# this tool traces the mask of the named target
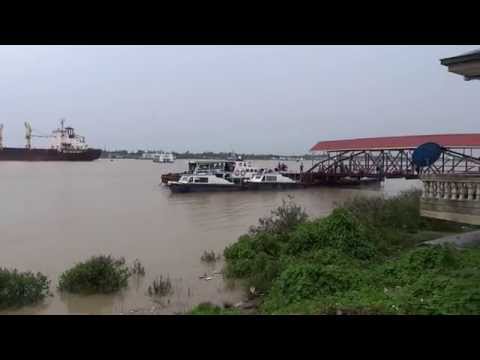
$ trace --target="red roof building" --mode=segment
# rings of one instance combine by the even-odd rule
[[[447,148],[456,149],[461,149],[465,148],[472,149],[480,149],[480,134],[448,134],[426,135],[403,136],[387,137],[365,138],[327,141],[321,141],[311,148],[310,151],[324,152],[369,150],[367,151],[378,150],[398,150],[413,149],[427,142],[433,142]]]

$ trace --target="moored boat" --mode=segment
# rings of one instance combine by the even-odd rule
[[[279,190],[284,189],[291,189],[303,187],[303,184],[290,178],[285,176],[280,173],[276,172],[262,172],[264,173],[257,174],[252,178],[244,182],[244,188],[251,190],[262,190],[275,189]]]
[[[242,190],[243,186],[228,180],[223,176],[211,174],[185,174],[177,181],[169,181],[167,185],[173,193],[199,192],[216,191],[233,191]]]
[[[178,181],[184,174],[212,174],[218,176],[224,177],[231,182],[239,184],[246,180],[251,178],[262,170],[253,166],[253,165],[250,161],[236,160],[196,160],[192,161],[189,161],[187,171],[180,173],[169,173],[161,175],[161,180],[163,184],[168,184],[169,181]]]

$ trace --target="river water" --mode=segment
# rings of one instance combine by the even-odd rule
[[[102,160],[85,163],[52,163],[0,162],[0,267],[15,268],[24,271],[42,272],[50,278],[53,295],[40,305],[1,313],[28,314],[115,314],[140,311],[167,314],[182,312],[203,301],[220,304],[225,301],[236,302],[242,299],[243,292],[240,287],[225,283],[220,275],[213,275],[210,281],[198,278],[206,272],[209,276],[222,268],[222,260],[213,265],[202,264],[200,258],[204,250],[212,250],[219,253],[257,222],[259,217],[266,216],[289,195],[312,216],[326,216],[335,204],[357,195],[394,194],[402,190],[421,186],[417,180],[387,180],[384,184],[353,188],[330,188],[324,187],[286,191],[173,194],[159,182],[161,174],[173,171],[184,171],[187,167],[187,160],[178,160],[172,164],[158,164],[144,160]],[[147,271],[144,278],[132,278],[128,289],[117,294],[84,296],[60,294],[55,290],[60,273],[76,263],[98,254],[110,254],[116,257],[124,257],[129,265],[138,258]],[[147,286],[158,276],[169,276],[175,289],[172,294],[160,300],[147,296]],[[275,161],[256,161],[255,166],[275,168]],[[300,163],[286,162],[290,170],[297,170]]]

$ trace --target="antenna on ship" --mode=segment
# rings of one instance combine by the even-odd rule
[[[29,123],[27,122],[25,122],[24,125],[25,125],[26,133],[25,137],[27,142],[26,147],[27,149],[31,149],[31,145],[32,129]]]

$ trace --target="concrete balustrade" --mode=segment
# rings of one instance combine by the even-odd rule
[[[420,211],[422,216],[447,220],[470,224],[480,225],[480,175],[425,175],[421,177],[424,186],[420,203]]]

